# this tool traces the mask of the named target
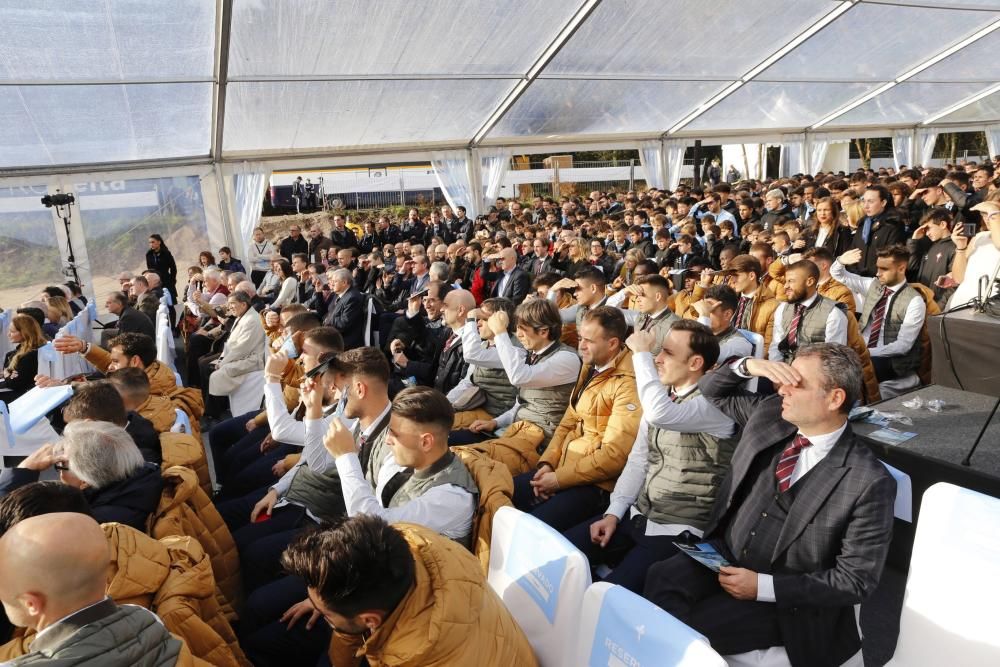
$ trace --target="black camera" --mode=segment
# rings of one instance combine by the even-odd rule
[[[61,206],[73,204],[75,201],[74,195],[70,194],[64,194],[60,193],[58,194],[41,196],[41,202],[45,207],[50,208],[54,206]]]

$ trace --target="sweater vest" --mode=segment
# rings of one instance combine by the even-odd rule
[[[513,407],[517,394],[517,389],[511,384],[505,371],[502,367],[497,369],[475,366],[471,379],[473,384],[480,388],[485,396],[486,400],[482,408],[493,417],[497,417]]]
[[[474,499],[474,506],[478,507],[479,489],[468,469],[459,457],[449,450],[443,457],[426,469],[421,471],[414,471],[409,477],[388,500],[387,508],[399,507],[420,497],[434,487],[450,484],[463,489],[472,495]],[[471,547],[471,533],[456,540],[467,547]]]
[[[781,322],[786,333],[785,337],[778,345],[780,351],[784,354],[786,363],[791,363],[794,359],[799,348],[809,344],[826,342],[826,324],[833,309],[844,306],[840,303],[817,294],[817,298],[813,302],[805,311],[799,323],[796,345],[793,347],[789,345],[790,326],[793,319],[796,304],[788,302],[782,309]]]
[[[922,299],[921,294],[907,284],[891,295],[886,306],[882,324],[882,332],[883,344],[889,344],[896,341],[910,301],[916,298]],[[918,337],[909,351],[890,358],[890,363],[897,376],[901,377],[915,372],[920,366],[921,349]],[[872,280],[865,295],[863,308],[859,318],[859,328],[863,331],[871,322],[875,306],[880,298],[883,287],[877,279]]]
[[[702,530],[708,522],[717,492],[729,469],[732,455],[738,442],[736,438],[720,438],[703,433],[684,433],[663,429],[650,424],[648,434],[647,472],[644,485],[635,503],[639,511],[649,520],[661,524],[686,524]],[[677,403],[686,402],[702,396],[697,389],[682,398],[675,399]]]
[[[680,318],[668,308],[654,318],[649,315],[644,315],[638,319],[635,325],[635,331],[653,331],[655,338],[653,350],[659,350],[662,346],[663,341],[669,332],[680,319]]]
[[[576,378],[572,382],[551,387],[537,388],[518,388],[518,399],[521,404],[515,419],[519,421],[528,421],[540,427],[545,435],[545,442],[550,439],[565,413],[573,391],[576,385]],[[567,351],[576,354],[574,349],[562,343],[554,344],[539,357],[539,361],[559,351]]]

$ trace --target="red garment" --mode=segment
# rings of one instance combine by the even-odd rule
[[[488,296],[488,286],[483,276],[484,265],[482,265],[474,271],[470,291],[475,299],[477,306],[481,304]]]

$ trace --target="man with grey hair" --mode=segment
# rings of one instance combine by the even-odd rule
[[[488,256],[483,260],[491,262],[491,266],[496,267],[494,271],[485,274],[486,280],[495,281],[489,293],[490,297],[500,297],[507,298],[517,305],[524,301],[531,289],[531,278],[529,274],[517,266],[517,252],[512,248],[508,247],[501,250],[498,254]]]
[[[106,309],[113,315],[117,316],[118,320],[116,324],[106,328],[102,332],[102,344],[121,333],[142,333],[155,339],[155,330],[153,322],[144,314],[131,306],[128,296],[123,292],[112,292],[108,297],[105,304]]]
[[[783,190],[779,188],[774,188],[766,192],[764,200],[766,210],[759,221],[766,231],[774,232],[777,226],[794,219],[794,214],[792,209],[786,200],[786,196]]]
[[[436,281],[447,282],[450,275],[450,267],[445,261],[436,261],[431,264],[429,272],[431,281]]]
[[[0,496],[4,496],[17,488],[37,481],[42,471],[53,468],[59,472],[60,481],[81,490],[90,505],[94,518],[103,523],[116,522],[125,524],[144,532],[148,517],[158,506],[163,484],[159,466],[154,463],[146,462],[131,436],[121,426],[103,421],[80,420],[67,424],[60,443],[43,445],[14,469],[4,469],[0,476]]]
[[[354,286],[352,270],[340,268],[330,272],[332,290],[334,294],[334,301],[323,321],[324,325],[336,328],[344,339],[344,349],[347,350],[363,346],[365,342],[365,328],[367,321],[366,297]]]
[[[874,591],[879,581],[891,541],[896,484],[879,460],[853,433],[846,417],[862,393],[862,365],[856,353],[844,344],[820,343],[800,348],[792,364],[744,358],[705,375],[697,385],[709,402],[744,429],[728,474],[719,489],[703,538],[729,561],[715,573],[681,553],[650,567],[643,595],[707,637],[715,649],[724,656],[784,646],[790,664],[843,664],[862,649],[853,609]],[[751,377],[768,377],[779,391],[767,396],[746,393],[740,386]]]

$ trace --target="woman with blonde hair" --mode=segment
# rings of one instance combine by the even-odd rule
[[[622,289],[633,283],[635,268],[646,259],[644,253],[635,247],[626,251],[617,276],[610,287],[616,290]]]
[[[68,301],[65,297],[54,296],[50,296],[45,300],[47,307],[47,316],[50,321],[60,327],[69,323],[73,318],[73,313]]]
[[[579,270],[590,265],[589,258],[590,247],[589,242],[581,238],[577,237],[566,242],[567,252],[567,261],[560,267],[563,271],[566,277],[573,278]]]
[[[33,317],[23,314],[18,314],[13,317],[7,333],[10,342],[17,347],[6,355],[0,382],[0,399],[8,404],[30,390],[34,385],[34,379],[38,372],[38,349],[46,343],[41,327]]]
[[[838,256],[850,248],[852,234],[851,229],[841,224],[841,211],[838,201],[831,197],[825,197],[816,201],[814,215],[816,222],[814,233],[814,246],[827,248],[834,256]],[[858,223],[858,219],[855,219],[854,228]]]

